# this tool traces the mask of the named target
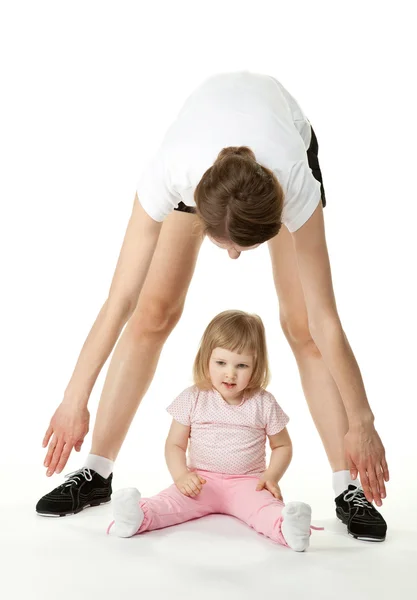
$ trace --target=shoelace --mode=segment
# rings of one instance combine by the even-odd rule
[[[111,529],[115,522],[114,519],[110,524],[107,529],[107,535],[109,535]]]
[[[368,508],[373,508],[367,500],[362,489],[357,487],[355,490],[351,490],[346,493],[342,498],[347,502],[353,502],[353,506]]]
[[[67,480],[63,485],[65,486],[63,487],[68,487],[72,485],[73,483],[77,483],[82,480],[80,479],[83,477],[88,481],[92,481],[92,477],[91,472],[89,468],[84,467],[84,468],[78,470],[69,474],[65,475],[65,479]]]

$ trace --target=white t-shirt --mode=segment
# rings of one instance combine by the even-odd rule
[[[194,191],[205,171],[212,166],[222,148],[230,146],[247,146],[252,149],[258,162],[274,172],[284,191],[284,203],[282,220],[291,233],[301,227],[313,213],[321,199],[320,184],[314,177],[308,163],[306,152],[311,140],[311,127],[299,105],[280,83],[271,76],[244,71],[240,72],[219,74],[211,77],[196,89],[186,101],[175,121],[168,130],[158,151],[144,170],[137,186],[138,198],[145,211],[156,221],[161,221],[177,207],[180,201],[189,206],[195,206]]]

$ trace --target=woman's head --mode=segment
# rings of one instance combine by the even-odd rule
[[[239,247],[245,248],[255,246],[272,238],[278,233],[280,228],[284,194],[278,181],[272,171],[257,163],[255,156],[250,147],[225,147],[219,154],[214,164],[204,174],[196,188],[194,195],[198,214],[203,224],[204,233],[214,240],[224,243],[230,242]]]
[[[257,315],[252,315],[242,311],[228,310],[219,314],[210,322],[203,335],[193,368],[194,382],[200,389],[209,389],[214,385],[213,378],[220,383],[233,382],[233,373],[239,382],[246,381],[244,388],[249,391],[267,387],[269,380],[269,369],[266,342],[265,331],[261,318]],[[250,372],[250,379],[245,378]]]

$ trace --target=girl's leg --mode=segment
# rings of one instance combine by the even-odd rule
[[[194,214],[174,211],[164,222],[152,262],[136,308],[118,342],[109,366],[98,409],[93,436],[91,454],[98,455],[115,461],[137,409],[153,378],[162,348],[167,338],[180,318],[202,241],[201,237],[195,229],[197,218]]]
[[[279,544],[289,547],[297,551],[304,551],[309,544],[311,517],[311,508],[306,504],[299,502],[293,502],[285,506],[283,502],[277,499],[267,490],[256,491],[256,486],[259,478],[255,476],[229,476],[224,481],[223,512],[241,520],[258,532],[268,537]]]
[[[215,477],[209,477],[204,473],[207,482],[198,496],[191,498],[182,494],[174,484],[157,495],[150,498],[141,499],[139,491],[134,488],[127,488],[116,492],[113,497],[113,508],[115,533],[121,537],[128,537],[148,531],[169,527],[219,511],[218,504],[218,495]]]
[[[279,234],[268,243],[271,257],[275,284],[279,300],[280,319],[283,330],[293,352],[299,369],[303,390],[313,419],[324,446],[331,467],[334,472],[348,469],[344,448],[344,437],[348,430],[348,419],[339,391],[310,334],[307,312],[302,288],[298,273],[297,261],[291,235],[284,225]]]

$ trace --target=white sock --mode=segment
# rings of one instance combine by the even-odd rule
[[[357,486],[355,487],[360,487],[360,483],[358,479],[352,480],[349,469],[340,471],[334,472],[332,477],[332,481],[335,497],[336,499],[342,492],[347,491],[349,484]]]
[[[307,549],[309,545],[311,518],[311,508],[309,505],[302,502],[289,502],[284,508],[282,512],[283,520],[281,524],[281,528],[282,534],[290,548],[297,552],[301,552]]]
[[[113,495],[112,500],[115,535],[125,538],[134,536],[138,531],[144,519],[144,514],[139,503],[141,496],[140,492],[135,488],[127,488],[116,491]]]
[[[86,461],[84,466],[95,471],[105,479],[107,479],[113,471],[114,466],[114,462],[104,457],[92,454],[89,454]]]

